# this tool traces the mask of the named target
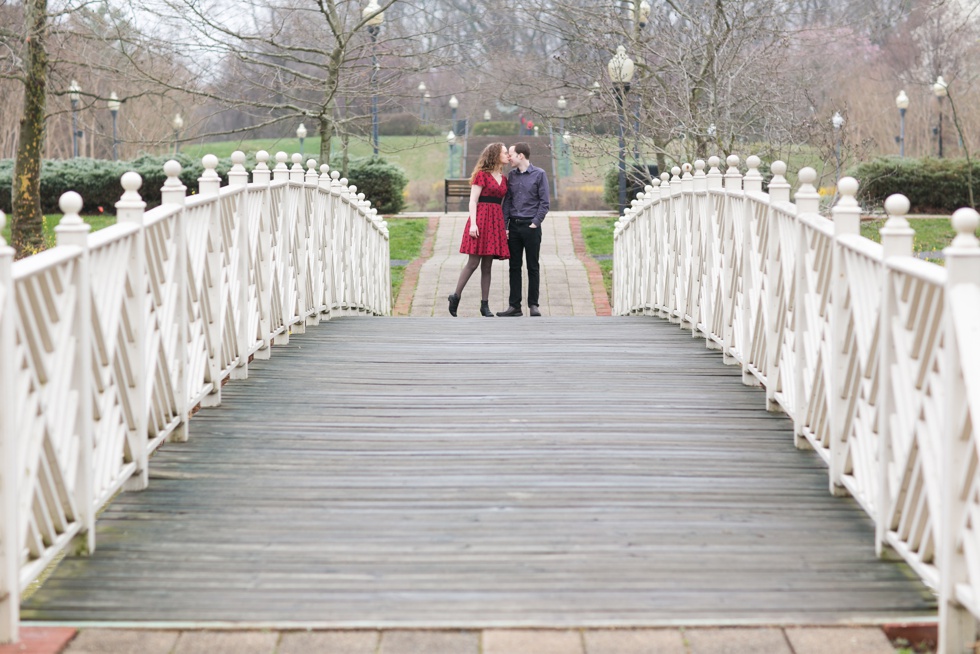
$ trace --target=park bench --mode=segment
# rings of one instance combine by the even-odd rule
[[[447,178],[445,181],[445,195],[444,200],[445,204],[444,213],[448,213],[448,202],[450,198],[469,198],[471,187],[470,180],[466,178]]]

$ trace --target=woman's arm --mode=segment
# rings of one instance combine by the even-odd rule
[[[482,186],[474,184],[471,188],[471,192],[469,200],[470,235],[475,238],[479,236],[476,220],[478,200],[482,192]]]

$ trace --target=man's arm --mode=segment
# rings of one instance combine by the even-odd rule
[[[502,203],[502,211],[506,231],[509,227],[509,222],[513,209],[513,198],[509,182],[508,185],[508,189]]]
[[[537,211],[531,222],[539,228],[550,208],[549,189],[547,177],[542,169],[537,180],[539,202]]]

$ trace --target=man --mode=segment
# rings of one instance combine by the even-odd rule
[[[508,188],[502,206],[510,254],[509,273],[510,289],[508,309],[496,314],[503,317],[522,316],[522,256],[526,255],[528,274],[527,304],[531,316],[540,316],[539,303],[539,288],[540,284],[539,259],[541,240],[541,225],[550,207],[548,182],[544,171],[530,163],[530,148],[527,143],[519,142],[509,148],[511,170],[508,174]]]

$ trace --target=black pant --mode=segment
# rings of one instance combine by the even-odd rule
[[[509,266],[510,286],[509,305],[517,308],[521,308],[522,292],[522,259],[526,252],[529,285],[528,289],[527,300],[529,306],[535,306],[539,304],[539,287],[540,283],[539,258],[541,239],[541,227],[532,227],[532,222],[511,220],[509,226],[508,243],[510,255]]]

